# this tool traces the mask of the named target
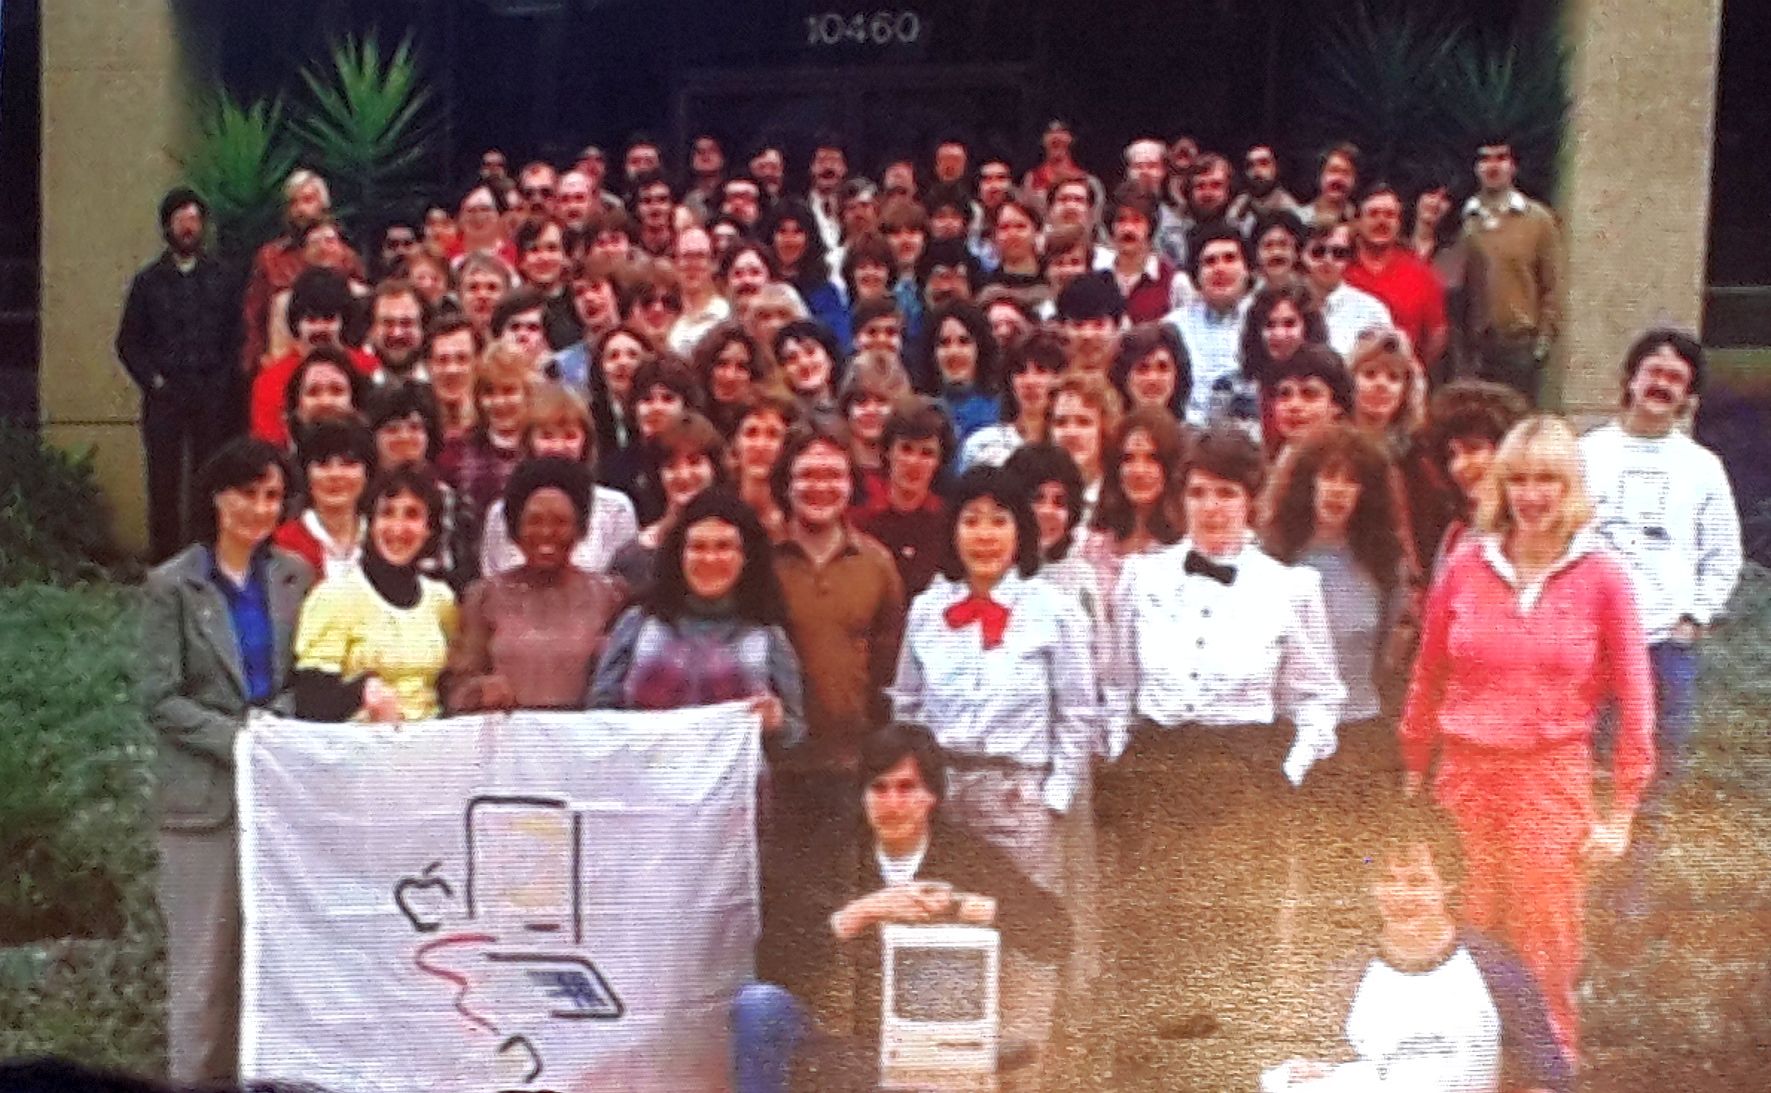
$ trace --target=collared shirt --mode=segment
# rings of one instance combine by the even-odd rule
[[[809,745],[797,751],[797,760],[825,770],[852,770],[862,737],[886,714],[883,690],[892,677],[904,626],[905,600],[902,582],[890,552],[874,539],[845,527],[840,547],[830,562],[816,564],[796,541],[789,539],[774,547],[774,564],[788,618],[787,630],[805,673]]]
[[[243,586],[222,572],[212,549],[209,555],[209,577],[226,604],[239,651],[248,705],[259,705],[272,698],[275,682],[274,674],[275,642],[273,624],[270,614],[265,568],[265,551],[254,551]]]
[[[1322,310],[1328,331],[1329,346],[1344,359],[1349,359],[1359,334],[1370,328],[1390,328],[1394,326],[1390,310],[1381,300],[1367,292],[1344,283],[1322,297]]]
[[[1347,283],[1376,297],[1389,309],[1396,327],[1406,333],[1418,350],[1448,327],[1444,287],[1434,269],[1404,246],[1391,247],[1383,265],[1375,269],[1367,265],[1361,257],[1355,257],[1345,274]]]
[[[1028,579],[1011,572],[1002,577],[989,596],[1010,611],[1001,644],[986,650],[980,625],[948,626],[946,609],[972,595],[969,584],[938,577],[912,604],[891,696],[896,720],[928,725],[944,748],[958,756],[1004,760],[1032,769],[1049,769],[1042,794],[1046,807],[1066,812],[1093,752],[1097,733],[1098,711],[1088,623],[1074,599],[1038,577]]]
[[[1125,302],[1126,320],[1131,323],[1153,322],[1161,319],[1170,308],[1175,269],[1154,251],[1148,255],[1138,277],[1128,286],[1117,270],[1117,254],[1109,250],[1104,263],[1097,264],[1096,268],[1111,274]]]
[[[1171,547],[1127,558],[1115,595],[1116,647],[1122,660],[1104,686],[1110,706],[1110,755],[1122,754],[1134,716],[1168,727],[1189,723],[1212,726],[1270,723],[1282,715],[1296,724],[1298,742],[1307,744],[1317,761],[1333,753],[1345,688],[1339,678],[1318,575],[1312,570],[1282,565],[1250,543],[1226,562],[1237,570],[1232,584],[1224,585],[1206,576],[1185,574],[1183,566],[1193,540],[1186,538]]]
[[[1560,323],[1560,294],[1562,290],[1564,260],[1559,225],[1549,208],[1512,189],[1497,210],[1473,196],[1463,207],[1463,231],[1482,286],[1483,313],[1473,317],[1477,333],[1492,332],[1511,337],[1557,334]]]
[[[685,358],[689,356],[702,336],[714,326],[731,316],[731,306],[727,300],[716,293],[698,310],[681,314],[671,327],[666,339],[672,351]]]
[[[1191,360],[1192,387],[1186,411],[1187,423],[1203,428],[1212,417],[1214,389],[1222,388],[1220,380],[1234,381],[1241,373],[1241,344],[1244,321],[1251,301],[1246,294],[1230,310],[1222,312],[1213,309],[1202,296],[1168,313],[1162,320],[1176,328]]]

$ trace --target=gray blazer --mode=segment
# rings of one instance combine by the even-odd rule
[[[248,714],[243,665],[226,600],[210,578],[208,547],[194,544],[150,572],[144,584],[141,696],[148,719],[158,737],[158,783],[162,829],[211,830],[229,823],[234,815],[233,743]],[[265,569],[275,646],[271,711],[287,715],[293,712],[291,685],[293,635],[301,604],[315,577],[305,560],[273,548]]]

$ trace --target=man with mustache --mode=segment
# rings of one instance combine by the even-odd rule
[[[1151,238],[1158,220],[1156,199],[1129,181],[1116,192],[1110,223],[1113,257],[1110,268],[1125,301],[1126,315],[1131,323],[1154,322],[1167,314],[1174,269],[1154,251]]]
[[[1322,224],[1331,224],[1351,220],[1356,211],[1350,200],[1358,183],[1360,154],[1358,149],[1350,143],[1342,143],[1330,147],[1322,154],[1319,167],[1318,194],[1313,201],[1297,210],[1306,227]]]
[[[1280,182],[1280,169],[1273,145],[1258,142],[1249,148],[1245,157],[1244,176],[1244,190],[1232,202],[1228,216],[1246,232],[1250,230],[1257,215],[1272,212],[1296,212],[1299,206],[1297,201]]]
[[[849,174],[846,153],[840,139],[832,133],[819,138],[812,157],[810,172],[810,187],[806,197],[827,251],[834,249],[842,243],[841,202],[841,188]]]
[[[1608,909],[1619,928],[1604,947],[1619,955],[1633,950],[1648,912],[1647,865],[1664,836],[1668,797],[1685,772],[1691,745],[1695,685],[1704,635],[1724,608],[1739,577],[1742,562],[1740,520],[1727,475],[1719,458],[1676,427],[1703,387],[1704,350],[1690,334],[1658,328],[1642,335],[1624,356],[1622,409],[1616,420],[1587,434],[1581,440],[1586,482],[1596,514],[1594,525],[1629,572],[1655,678],[1657,767],[1636,814],[1636,831]]]
[[[1508,140],[1488,140],[1477,150],[1475,170],[1480,189],[1463,207],[1463,231],[1472,272],[1483,288],[1469,314],[1469,344],[1476,349],[1478,377],[1507,384],[1535,400],[1544,364],[1559,330],[1563,259],[1559,227],[1549,207],[1527,197],[1516,188],[1517,161]]]

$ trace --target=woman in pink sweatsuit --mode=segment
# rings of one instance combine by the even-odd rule
[[[1585,866],[1622,855],[1640,795],[1653,769],[1653,687],[1646,647],[1626,575],[1587,526],[1591,518],[1574,434],[1561,419],[1539,415],[1521,422],[1506,436],[1479,491],[1475,529],[1448,559],[1427,599],[1420,652],[1399,731],[1408,792],[1418,792],[1437,749],[1436,798],[1457,817],[1469,862],[1461,907],[1469,924],[1509,944],[1539,979],[1557,1035],[1571,1062],[1579,1058],[1575,990],[1581,964]],[[1597,818],[1593,796],[1592,737],[1598,710],[1612,700],[1621,712],[1609,816]]]

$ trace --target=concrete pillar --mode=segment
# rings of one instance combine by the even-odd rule
[[[189,137],[195,74],[188,43],[206,36],[175,0],[55,0],[42,4],[42,297],[40,399],[44,437],[65,449],[93,452],[98,478],[112,507],[115,533],[121,547],[139,551],[146,547],[145,496],[137,392],[115,360],[112,343],[130,275],[162,248],[157,221],[158,198],[178,179],[178,158]]]
[[[1574,57],[1571,83],[1573,110],[1564,163],[1562,212],[1567,222],[1570,282],[1561,394],[1564,410],[1581,418],[1611,413],[1617,405],[1620,362],[1628,345],[1646,326],[1667,323],[1697,331],[1702,315],[1722,0],[1568,0],[1565,26]]]

